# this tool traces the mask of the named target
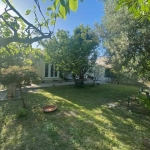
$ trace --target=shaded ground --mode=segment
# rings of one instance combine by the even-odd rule
[[[28,106],[27,110],[28,114],[25,118],[17,118],[18,109],[21,105],[21,100],[15,101],[9,100],[0,102],[0,128],[1,132],[0,137],[0,149],[3,150],[9,149],[14,150],[38,149],[39,150],[146,150],[147,148],[143,146],[143,138],[150,138],[150,119],[149,115],[141,114],[134,112],[129,112],[130,108],[127,107],[127,97],[130,95],[136,95],[138,92],[138,88],[131,86],[108,84],[110,85],[97,85],[94,87],[87,86],[84,88],[74,88],[74,86],[55,87],[45,88],[44,89],[24,94],[25,99]],[[58,108],[55,112],[47,114],[42,112],[42,107],[49,104],[55,104]],[[116,104],[117,108],[109,107],[109,104]],[[132,102],[132,107],[135,105]]]

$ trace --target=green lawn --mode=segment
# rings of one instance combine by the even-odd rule
[[[130,113],[127,107],[126,98],[130,95],[134,95],[138,93],[138,87],[110,84],[106,85],[97,85],[94,87],[87,86],[84,88],[75,88],[72,86],[65,86],[45,88],[40,90],[35,93],[24,93],[25,100],[28,107],[27,111],[28,115],[25,117],[18,118],[18,110],[22,104],[20,100],[12,100],[0,102],[0,128],[1,132],[0,137],[0,149],[3,150],[142,150],[146,149],[142,143],[142,138],[150,138],[150,117],[139,113],[134,112]],[[58,108],[55,112],[47,114],[42,112],[42,107],[49,104],[56,104]],[[118,105],[117,109],[108,107],[108,103],[114,103]]]

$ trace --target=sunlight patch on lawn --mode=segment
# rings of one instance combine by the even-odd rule
[[[21,101],[10,101],[6,103],[2,102],[0,108],[0,114],[4,117],[0,119],[2,123],[2,134],[0,137],[2,139],[2,143],[0,143],[0,149],[4,150],[7,149],[30,149],[49,150],[49,148],[53,149],[76,150],[74,149],[83,150],[106,150],[125,150],[134,149],[138,150],[144,148],[142,147],[141,138],[143,136],[149,136],[149,117],[141,117],[134,113],[130,114],[127,110],[119,108],[109,108],[107,104],[111,101],[114,103],[123,96],[117,91],[120,89],[119,85],[115,86],[103,85],[105,86],[96,86],[93,88],[78,89],[67,87],[63,88],[59,87],[55,87],[44,89],[39,92],[35,93],[24,93],[26,103],[28,104],[28,116],[25,118],[16,118],[16,114],[18,107],[21,103]],[[54,104],[57,106],[57,110],[51,113],[43,113],[42,110],[43,106]],[[108,97],[107,92],[108,90],[112,92],[114,98],[113,100]],[[127,92],[130,92],[130,88]],[[98,91],[102,91],[101,93]]]
[[[2,145],[1,144],[3,150],[4,149],[10,149],[7,147],[11,147],[8,145],[13,145],[13,148],[16,149],[18,148],[16,147],[20,144],[21,144],[23,129],[22,125],[19,125],[14,128],[11,128],[10,130],[11,123],[6,124],[8,125],[3,126],[1,133],[1,139],[3,139],[3,141],[1,141]],[[6,143],[8,144],[5,144]]]

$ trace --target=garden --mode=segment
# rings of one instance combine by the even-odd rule
[[[53,0],[49,1],[43,0],[34,0],[27,3],[23,1],[18,1],[0,0],[0,94],[3,93],[0,97],[0,150],[150,150],[150,84],[146,88],[144,84],[150,81],[150,46],[149,42],[150,22],[150,1],[139,0],[138,2],[134,1],[124,0],[110,1],[112,0],[103,1],[65,0]],[[56,86],[64,82],[65,76],[68,76],[76,85]],[[39,87],[31,90],[32,85],[43,84],[51,83],[50,87]],[[42,109],[49,105],[54,106],[55,110],[51,112],[44,112]],[[58,19],[67,19],[65,25]],[[94,18],[98,15],[99,22]],[[100,3],[98,11],[94,12]],[[88,9],[89,13],[83,12]],[[76,11],[77,17],[73,16]],[[82,7],[82,1],[85,7]],[[31,87],[27,89],[27,85]],[[89,82],[91,84],[84,84]],[[100,61],[101,59],[106,61]]]
[[[61,149],[70,150],[99,150],[103,149],[108,150],[115,150],[119,149],[123,150],[136,149],[136,150],[147,149],[147,140],[150,136],[150,115],[149,110],[142,105],[143,104],[137,105],[140,101],[138,100],[131,102],[129,108],[127,105],[127,96],[138,95],[139,87],[128,85],[103,84],[92,87],[86,84],[84,88],[76,88],[72,85],[68,86],[55,86],[47,88],[33,90],[29,92],[24,92],[23,95],[28,109],[21,108],[22,104],[21,100],[9,100],[0,102],[0,127],[1,131],[0,138],[0,149],[3,150],[9,149],[14,150],[36,149],[41,150],[63,150]],[[53,112],[49,113],[43,113],[42,108],[46,105],[56,105],[57,109]],[[138,106],[142,107],[140,111],[135,111]]]

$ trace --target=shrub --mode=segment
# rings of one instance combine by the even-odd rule
[[[145,107],[149,109],[150,109],[150,99],[145,95],[140,95],[139,98],[140,103],[144,104]]]
[[[17,114],[17,118],[22,118],[27,117],[28,113],[27,109],[22,108],[18,108],[20,109],[18,110],[16,116]]]
[[[15,66],[8,66],[10,67],[6,69],[2,69],[0,76],[0,83],[4,85],[4,86],[7,85],[14,83],[16,83],[16,84],[19,88],[20,93],[22,102],[23,103],[23,107],[26,107],[22,93],[21,87],[23,82],[31,83],[30,82],[32,81],[34,83],[39,83],[37,82],[41,80],[40,79],[36,71],[33,67],[29,66],[21,66],[23,67]]]

